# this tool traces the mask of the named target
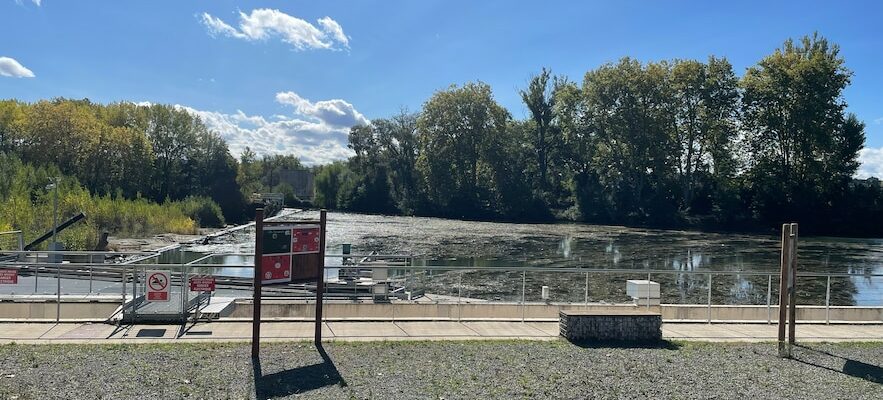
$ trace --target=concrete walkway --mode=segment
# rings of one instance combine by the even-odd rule
[[[150,325],[118,326],[96,323],[0,323],[0,343],[115,343],[213,341],[250,341],[252,325],[247,322],[212,322],[193,325]],[[465,322],[443,321],[401,321],[397,322],[323,322],[323,339],[330,340],[363,341],[368,340],[472,340],[505,339],[553,340],[558,339],[558,322],[499,322],[483,321]],[[674,340],[723,341],[776,341],[777,330],[775,325],[757,324],[729,324],[667,323],[663,326],[663,338]],[[803,324],[797,326],[796,338],[801,341],[883,341],[883,325],[821,325]],[[264,322],[261,328],[261,337],[271,341],[308,340],[313,338],[314,326],[312,322]]]

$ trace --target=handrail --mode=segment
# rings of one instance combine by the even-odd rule
[[[3,253],[12,254],[16,254],[29,255],[27,254],[40,255],[44,254],[47,255],[53,254],[74,255],[107,255],[111,256],[118,255],[150,255],[159,254],[154,251],[134,251],[124,252],[102,251],[79,251],[59,250],[55,251],[51,250],[10,250]]]
[[[486,271],[568,273],[630,274],[695,275],[723,275],[774,276],[778,275],[780,271],[741,271],[719,270],[678,270],[656,269],[599,268],[585,267],[561,267],[503,266],[466,266],[444,265],[385,265],[355,264],[364,269],[380,268],[419,271]],[[182,267],[181,263],[153,263],[131,264],[105,263],[72,263],[62,264],[46,262],[17,262],[0,262],[0,267],[59,267],[65,268],[88,267],[118,267],[127,268],[132,267],[173,269]],[[796,276],[803,277],[883,277],[883,273],[853,273],[798,271]],[[250,269],[254,268],[254,264],[186,264],[190,267],[209,268],[231,268]],[[325,266],[325,270],[346,268],[349,266]]]

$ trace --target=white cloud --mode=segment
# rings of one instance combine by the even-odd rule
[[[32,2],[33,3],[39,7],[40,5],[41,7],[41,1],[43,0],[31,0]],[[21,5],[22,5],[22,1],[20,0],[15,0],[16,4]]]
[[[297,94],[289,91],[290,92],[281,92],[276,94],[276,101],[283,104],[288,104],[294,106],[297,113],[301,115],[314,118],[332,126],[341,127],[349,127],[360,124],[366,124],[370,121],[354,109],[353,105],[343,100],[337,99],[331,100],[319,101],[312,103],[308,100],[301,97]]]
[[[874,124],[878,125],[883,124],[883,117],[881,117],[874,120],[873,121]]]
[[[0,76],[22,78],[31,78],[35,77],[34,73],[20,64],[19,62],[12,58],[6,57],[0,57]]]
[[[347,146],[347,134],[352,125],[369,122],[349,102],[337,99],[312,102],[292,92],[279,92],[276,97],[278,103],[294,106],[294,116],[276,114],[267,118],[257,115],[249,115],[239,110],[231,114],[199,110],[181,105],[175,106],[200,117],[209,128],[219,133],[227,142],[232,154],[238,157],[248,146],[259,155],[268,154],[294,154],[306,165],[324,164],[350,157],[353,153]]]
[[[207,28],[210,35],[214,36],[221,35],[234,37],[242,39],[247,39],[247,36],[237,31],[236,29],[222,21],[221,19],[214,17],[207,13],[203,13],[201,17],[202,18],[202,22]]]
[[[859,155],[860,166],[856,174],[856,178],[865,179],[871,177],[875,177],[883,179],[883,148],[867,148],[867,147],[860,150]]]
[[[335,21],[329,17],[326,17],[319,19],[318,22],[326,33],[331,35],[334,39],[342,44],[346,47],[349,47],[349,41],[348,37],[344,33],[342,27]]]
[[[338,45],[345,48],[349,48],[349,41],[342,28],[338,23],[329,17],[325,17],[318,20],[318,27],[304,20],[273,9],[255,9],[249,14],[239,12],[239,29],[235,28],[222,20],[207,13],[203,13],[200,17],[201,22],[205,25],[212,36],[221,35],[250,41],[259,40],[265,40],[272,37],[278,37],[298,50],[315,49],[339,49]]]

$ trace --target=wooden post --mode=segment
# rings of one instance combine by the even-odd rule
[[[791,352],[790,346],[795,344],[796,307],[796,288],[797,252],[798,226],[795,222],[790,225],[790,252],[789,250],[790,259],[789,272],[790,270],[789,291],[789,349],[788,354],[790,358]]]
[[[781,254],[780,270],[779,305],[778,334],[778,352],[780,357],[785,357],[785,335],[788,297],[787,295],[788,281],[790,274],[788,270],[790,266],[790,254],[791,247],[789,242],[790,236],[790,224],[783,224],[782,229]]]
[[[264,212],[263,208],[257,208],[255,214],[255,241],[254,264],[253,301],[253,312],[252,347],[251,355],[253,359],[259,358],[260,340],[261,306],[262,277],[261,273],[263,242],[262,244],[263,232],[263,216]]]
[[[320,234],[318,272],[316,291],[315,331],[315,345],[321,347],[322,325],[323,294],[324,290],[325,260],[326,228],[326,210],[320,210]]]

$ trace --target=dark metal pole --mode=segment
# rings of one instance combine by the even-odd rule
[[[325,258],[326,228],[326,210],[320,210],[320,231],[319,258],[318,267],[319,271],[317,279],[316,291],[315,342],[316,346],[321,346],[322,326],[323,294],[324,290]]]
[[[795,344],[796,306],[796,281],[797,277],[796,273],[797,265],[797,252],[798,230],[798,224],[792,222],[790,236],[791,234],[790,242],[791,248],[789,252],[790,258],[790,263],[789,268],[791,276],[790,277],[789,304],[789,345]],[[790,347],[789,349],[789,357],[790,355]]]
[[[786,316],[787,308],[787,283],[789,276],[788,270],[790,265],[790,258],[788,254],[790,251],[789,239],[790,233],[790,224],[783,224],[782,229],[781,252],[780,274],[779,301],[778,336],[778,351],[780,356],[785,356],[785,350],[784,346],[785,338]]]
[[[54,190],[53,213],[52,247],[50,250],[50,255],[52,262],[56,262],[57,294],[57,307],[56,323],[60,322],[61,300],[61,288],[60,265],[61,265],[60,254],[55,253],[53,252],[58,251],[57,232],[58,206],[58,177],[55,177],[53,186]]]
[[[263,216],[264,212],[263,208],[257,208],[255,212],[255,244],[254,267],[253,300],[253,319],[252,348],[251,355],[254,359],[259,358],[260,342],[261,304],[262,277],[261,273],[262,257]]]

